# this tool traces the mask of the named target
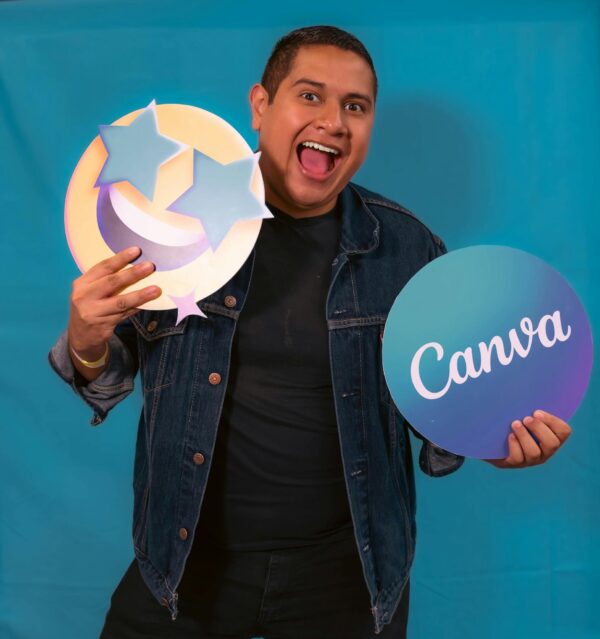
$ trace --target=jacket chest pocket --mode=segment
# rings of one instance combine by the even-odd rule
[[[144,392],[154,391],[168,386],[174,382],[176,373],[183,354],[182,346],[184,341],[184,335],[188,325],[189,317],[185,318],[180,324],[176,325],[176,309],[164,311],[144,311],[133,317],[132,322],[137,330],[141,377]]]

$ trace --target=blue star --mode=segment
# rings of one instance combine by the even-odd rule
[[[153,200],[158,169],[162,164],[173,157],[187,147],[183,144],[159,133],[155,108],[156,104],[153,100],[148,107],[127,126],[113,125],[103,125],[99,127],[102,140],[108,152],[108,157],[94,186],[127,180],[148,199]]]
[[[213,251],[217,249],[235,221],[242,220],[273,217],[267,207],[258,200],[250,188],[251,182],[260,153],[224,165],[194,149],[194,178],[193,185],[168,207],[168,210],[199,218]]]

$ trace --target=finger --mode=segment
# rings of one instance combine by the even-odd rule
[[[155,269],[154,263],[148,261],[144,261],[131,267],[124,268],[120,271],[115,273],[111,273],[93,282],[87,290],[89,293],[93,287],[93,294],[96,299],[105,298],[119,293],[125,288],[143,279],[153,273]]]
[[[542,451],[526,428],[519,420],[512,423],[512,428],[524,453],[525,461],[528,465],[539,463],[542,459]]]
[[[543,454],[546,458],[551,456],[557,451],[561,444],[561,442],[557,435],[551,430],[547,424],[528,415],[523,421],[527,429],[534,433],[538,441]]]
[[[539,419],[549,427],[555,434],[561,442],[565,441],[570,435],[572,431],[571,427],[564,421],[556,416],[541,410],[536,410],[533,414],[534,417]]]
[[[106,276],[119,271],[142,253],[140,247],[130,247],[96,264],[86,271],[82,277],[82,281],[89,283]]]
[[[523,464],[525,459],[523,451],[521,446],[515,434],[511,433],[508,437],[508,445],[509,453],[507,457],[503,460],[507,466],[513,466],[517,467]]]
[[[142,309],[138,308],[131,308],[121,313],[119,320],[119,321],[127,319],[137,314]]]
[[[113,331],[116,325],[125,320],[126,320],[140,312],[143,309],[137,308],[131,308],[124,311],[119,314],[104,316],[103,315],[102,320],[108,322],[112,325]]]
[[[126,294],[114,296],[100,301],[98,308],[98,317],[120,316],[132,309],[136,308],[149,301],[158,298],[162,293],[161,289],[156,286],[152,286]]]

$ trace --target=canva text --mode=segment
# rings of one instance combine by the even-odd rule
[[[491,373],[494,361],[503,366],[509,366],[516,355],[524,359],[528,357],[532,349],[535,336],[544,348],[551,348],[558,342],[565,342],[571,335],[571,326],[563,328],[560,310],[550,314],[543,315],[535,328],[530,317],[523,317],[519,322],[520,335],[515,327],[508,331],[508,346],[500,335],[496,335],[487,343],[479,341],[477,357],[471,347],[453,353],[448,362],[448,371],[447,380],[443,388],[436,390],[426,387],[421,374],[421,360],[428,351],[434,351],[437,362],[441,363],[444,358],[444,348],[439,342],[428,342],[417,350],[411,361],[411,380],[417,392],[426,399],[435,400],[445,396],[453,384],[462,385],[470,379],[475,379],[484,373]]]

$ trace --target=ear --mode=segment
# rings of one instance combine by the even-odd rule
[[[249,98],[252,114],[252,129],[259,132],[263,115],[269,105],[269,98],[268,93],[264,87],[258,83],[252,86],[249,94]]]

